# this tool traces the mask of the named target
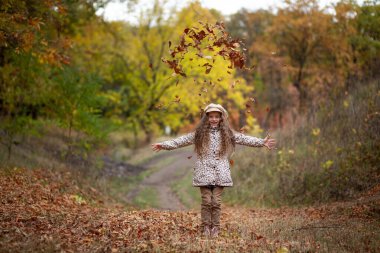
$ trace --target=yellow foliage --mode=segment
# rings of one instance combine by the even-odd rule
[[[275,253],[288,253],[289,251],[289,249],[287,247],[283,246],[275,251],[277,252]]]
[[[315,128],[313,129],[312,130],[312,135],[315,136],[319,136],[320,132],[320,128]]]
[[[331,166],[335,163],[331,160],[328,160],[322,164],[322,166],[324,169],[328,169],[332,167]]]
[[[349,104],[348,100],[344,100],[343,102],[343,106],[346,108],[350,107],[349,106]]]
[[[83,197],[80,196],[80,195],[74,194],[76,195],[70,195],[70,198],[74,200],[77,204],[86,204],[86,202]]]

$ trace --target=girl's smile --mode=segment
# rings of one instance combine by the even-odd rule
[[[219,112],[213,111],[206,114],[208,115],[208,119],[211,126],[212,127],[218,127],[221,120],[221,113]]]

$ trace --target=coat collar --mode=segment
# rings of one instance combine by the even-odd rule
[[[219,131],[220,129],[220,127],[209,127],[209,131],[213,133],[215,133]]]

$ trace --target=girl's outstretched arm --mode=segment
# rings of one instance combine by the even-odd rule
[[[190,145],[194,143],[194,137],[195,133],[193,132],[176,138],[171,140],[165,141],[161,143],[158,143],[152,144],[152,149],[157,152],[163,149],[166,150],[172,150],[178,148],[179,148]]]
[[[264,146],[270,149],[274,148],[275,144],[275,140],[274,139],[270,139],[270,137],[268,134],[265,139],[255,137],[242,134],[243,133],[234,132],[234,139],[236,144],[244,145],[252,147],[262,147]]]

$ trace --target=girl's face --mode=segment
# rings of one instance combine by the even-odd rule
[[[220,112],[212,111],[214,112],[210,112],[206,115],[208,115],[208,119],[211,126],[212,127],[218,127],[221,120],[221,114]]]

